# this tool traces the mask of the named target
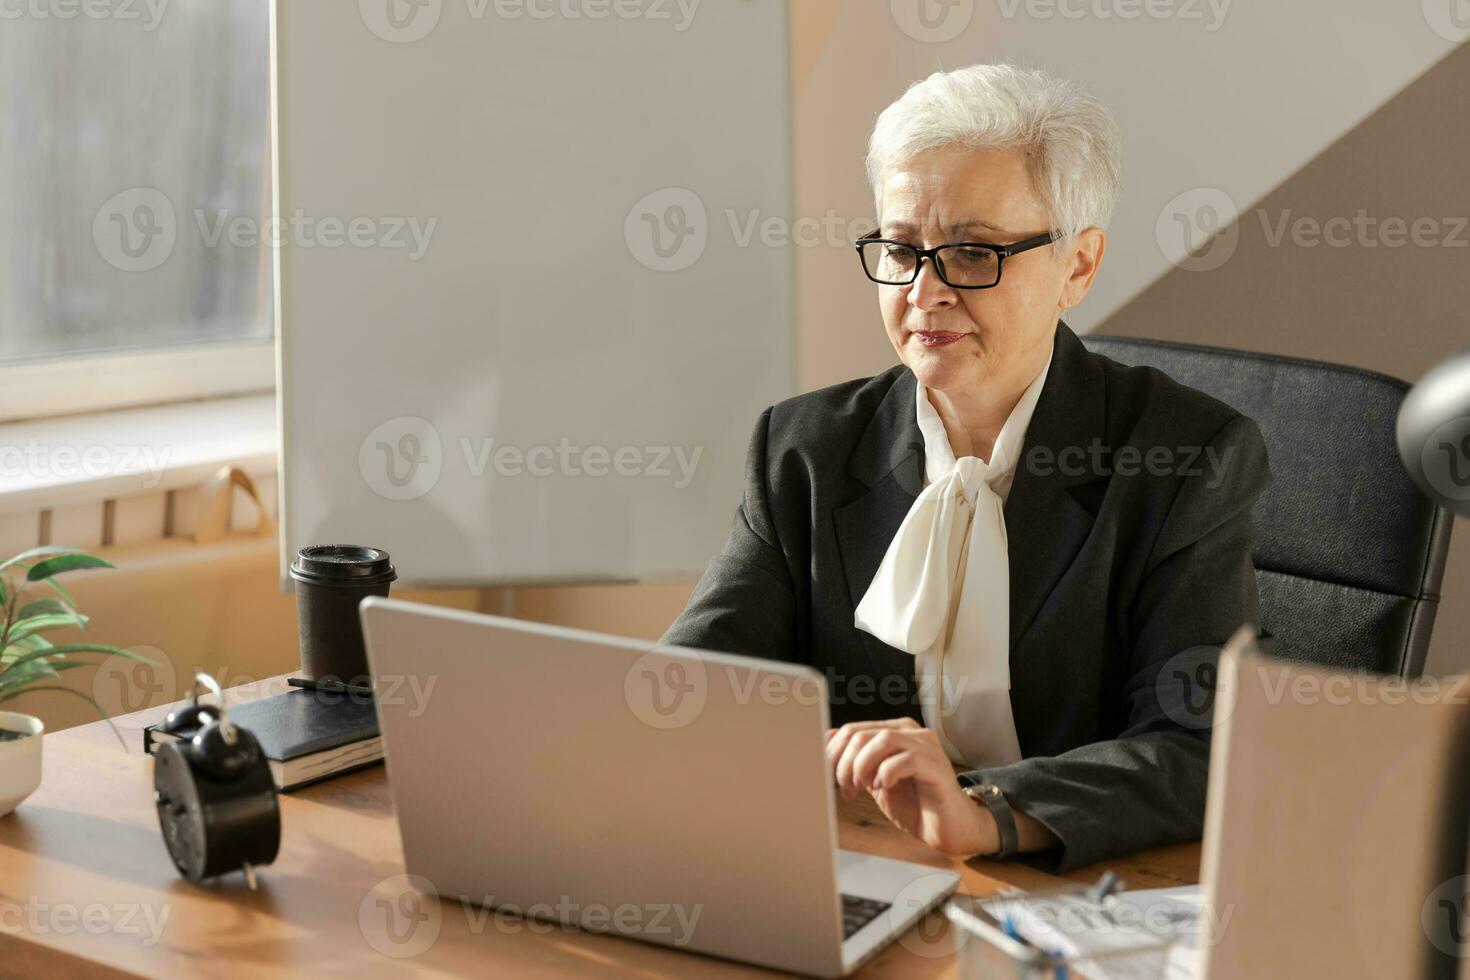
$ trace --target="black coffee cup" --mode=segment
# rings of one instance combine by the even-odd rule
[[[307,681],[320,685],[350,684],[366,686],[369,682],[365,645],[358,609],[361,600],[369,596],[386,596],[397,575],[387,552],[372,547],[333,544],[303,547],[289,569],[295,584],[302,668]]]

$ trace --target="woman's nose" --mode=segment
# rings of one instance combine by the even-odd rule
[[[956,301],[955,291],[939,277],[932,258],[924,258],[921,262],[917,277],[910,287],[909,298],[910,303],[917,308],[926,310],[951,305]]]

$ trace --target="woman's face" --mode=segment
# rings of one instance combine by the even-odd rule
[[[915,282],[905,286],[879,285],[880,306],[887,334],[900,358],[927,388],[958,392],[992,381],[1027,383],[1042,368],[1060,312],[1077,304],[1088,289],[1102,253],[1103,237],[1100,229],[1087,229],[1065,254],[1058,255],[1054,246],[1033,249],[1004,260],[999,284],[987,289],[954,289],[940,280],[931,261],[925,261]],[[926,247],[961,241],[1010,244],[1050,230],[1045,208],[1032,189],[1022,150],[974,150],[956,146],[927,151],[893,168],[881,186],[880,236]]]

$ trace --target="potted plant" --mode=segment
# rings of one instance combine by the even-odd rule
[[[89,656],[117,655],[151,664],[151,659],[110,645],[86,643],[53,644],[42,634],[59,629],[86,627],[89,618],[79,612],[74,599],[55,577],[65,572],[87,568],[113,568],[113,564],[72,547],[44,546],[23,552],[0,563],[0,704],[28,691],[62,691],[88,700],[105,719],[106,714],[94,699],[83,692],[50,682],[58,680],[62,671],[96,664]],[[40,785],[43,722],[32,716],[0,710],[0,817],[8,814]],[[21,601],[28,588],[46,587],[56,595]]]

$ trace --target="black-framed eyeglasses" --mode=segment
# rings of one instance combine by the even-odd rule
[[[940,279],[952,288],[967,289],[991,288],[999,283],[1004,259],[1058,240],[1062,234],[1054,230],[1008,245],[974,242],[950,243],[926,249],[904,242],[876,237],[877,231],[856,240],[855,245],[867,277],[874,282],[889,285],[908,285],[916,280],[924,259],[930,258]]]

